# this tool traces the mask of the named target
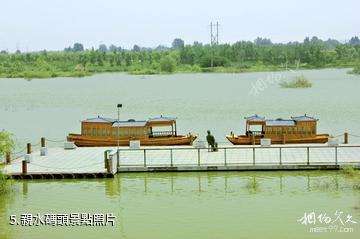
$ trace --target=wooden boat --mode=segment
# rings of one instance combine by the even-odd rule
[[[291,144],[314,143],[327,143],[330,134],[317,134],[317,123],[318,119],[305,115],[304,116],[294,117],[288,120],[281,119],[271,120],[265,120],[265,118],[254,115],[249,117],[245,117],[246,121],[246,135],[236,135],[231,132],[231,133],[225,137],[234,145],[243,145],[260,144],[261,139],[271,139],[271,144]],[[252,130],[252,128],[257,126],[258,130]]]
[[[125,121],[118,121],[114,119],[99,117],[96,118],[90,118],[81,122],[81,134],[76,134],[70,133],[67,138],[70,141],[74,142],[78,147],[107,146],[129,146],[131,140],[140,140],[140,145],[155,146],[178,145],[192,145],[193,141],[198,137],[194,134],[182,135],[177,135],[176,118],[170,117],[165,117],[161,116],[156,118],[151,118],[146,121],[136,121],[132,119]],[[170,129],[166,131],[155,131],[156,127],[165,127]]]

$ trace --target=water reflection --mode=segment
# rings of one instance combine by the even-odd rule
[[[27,196],[28,192],[28,181],[24,180],[26,181],[23,181],[22,186],[22,192],[24,196]]]
[[[288,190],[296,192],[326,192],[335,194],[344,188],[352,188],[344,182],[344,178],[340,176],[338,172],[293,172],[202,172],[194,173],[128,173],[118,174],[114,179],[104,180],[105,188],[105,193],[109,198],[136,190],[138,192],[142,191],[145,195],[149,193],[164,191],[170,193],[192,190],[202,193],[210,191],[221,191],[228,193],[245,190],[249,193],[254,194],[262,192],[267,193],[284,193]]]
[[[310,201],[315,208],[324,208],[324,203],[329,210],[337,209],[340,201],[350,208],[340,208],[359,211],[359,190],[353,190],[353,180],[338,172],[325,172],[315,171],[313,172],[202,172],[180,173],[122,173],[111,179],[55,180],[33,180],[15,181],[14,186],[18,189],[17,193],[0,198],[1,221],[7,223],[9,214],[26,212],[33,213],[48,213],[53,211],[60,212],[75,212],[81,210],[85,212],[90,212],[94,209],[98,212],[112,212],[116,215],[117,227],[109,235],[115,234],[121,238],[134,238],[138,228],[138,223],[147,230],[151,230],[158,225],[167,224],[173,231],[177,223],[186,223],[190,226],[201,221],[206,221],[203,227],[211,226],[216,227],[216,223],[212,222],[211,218],[216,214],[228,224],[238,220],[238,214],[245,215],[253,220],[257,220],[253,214],[255,209],[257,215],[262,215],[263,218],[270,218],[271,208],[283,207],[289,209],[277,212],[287,220],[294,220],[301,212],[307,208]],[[19,227],[11,227],[4,224],[0,226],[0,231],[6,231],[8,235],[24,235],[30,232]],[[176,224],[161,218],[169,218],[175,215]],[[228,230],[235,227],[229,226]],[[10,233],[13,229],[14,234]],[[81,234],[80,230],[76,232]]]
[[[105,188],[104,186],[105,191],[105,195],[109,196],[110,197],[116,196],[120,194],[121,190],[121,186],[120,182],[122,181],[115,179],[115,180],[110,178],[108,179],[104,179]]]

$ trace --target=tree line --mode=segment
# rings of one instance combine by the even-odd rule
[[[233,44],[226,44],[212,45],[195,42],[186,46],[181,38],[174,39],[171,47],[161,46],[154,48],[146,48],[136,45],[131,49],[126,49],[113,45],[107,46],[103,43],[96,49],[85,49],[82,43],[76,43],[59,52],[51,52],[45,51],[30,53],[23,53],[19,52],[12,54],[2,51],[0,55],[0,77],[44,78],[62,76],[83,76],[92,74],[96,72],[128,72],[134,74],[152,74],[178,72],[237,72],[271,70],[281,70],[287,67],[312,68],[333,67],[354,67],[354,73],[359,72],[360,52],[360,41],[358,37],[354,37],[346,43],[341,43],[333,39],[324,41],[316,37],[306,38],[303,42],[273,43],[268,38],[258,38],[253,41],[240,41]]]

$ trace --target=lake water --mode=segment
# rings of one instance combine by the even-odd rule
[[[356,189],[359,183],[339,172],[213,172],[209,173],[197,173],[121,174],[112,179],[86,180],[64,180],[16,181],[10,194],[0,197],[0,238],[192,238],[286,238],[290,236],[294,238],[359,238],[360,208],[360,190]],[[230,132],[243,133],[245,125],[244,117],[255,113],[271,118],[285,118],[306,113],[319,118],[318,131],[338,135],[347,131],[354,135],[360,135],[359,121],[360,117],[360,76],[347,74],[347,69],[325,69],[292,72],[228,74],[181,74],[153,76],[132,76],[120,73],[98,74],[90,77],[78,78],[37,79],[30,81],[22,79],[0,79],[0,127],[16,134],[19,149],[28,142],[37,143],[42,135],[50,139],[64,139],[69,132],[80,132],[80,120],[95,116],[117,117],[116,103],[123,103],[120,119],[145,119],[156,116],[178,116],[178,133],[197,132],[202,139],[209,128],[219,142],[225,142],[224,135]],[[9,216],[15,213],[18,217],[23,213],[77,213],[115,213],[117,224],[113,227],[56,227],[46,226],[32,227],[8,226]],[[318,215],[325,213],[333,218],[336,210],[352,215],[358,224],[345,224],[355,230],[351,233],[309,233],[311,226],[296,222],[305,214],[313,211]],[[281,89],[278,84],[281,79],[289,80],[302,74],[313,82],[313,87],[308,89]],[[360,138],[351,136],[349,141],[359,143]],[[314,226],[324,226],[318,223]]]
[[[183,238],[215,239],[222,238],[288,238],[290,234],[292,238],[360,238],[360,190],[352,188],[359,183],[339,172],[210,172],[208,173],[159,173],[121,174],[112,179],[97,180],[27,181],[19,181],[14,184],[12,193],[0,199],[0,238],[127,238],[132,239],[155,238],[160,239]],[[54,226],[8,226],[9,215],[14,214],[18,217],[23,213],[37,214],[56,213],[77,213],[75,212],[96,213],[115,213],[115,227],[96,227],[76,226],[72,227]],[[318,221],[313,225],[304,225],[298,222],[305,214],[314,212],[318,215],[326,213],[334,221],[336,211],[343,211],[342,220],[346,220],[347,215],[351,215],[353,220],[357,220],[358,224],[346,223],[344,227],[353,228],[354,232],[344,233],[335,232],[321,233],[309,232],[310,228],[330,225]],[[342,226],[337,221],[334,225]]]
[[[232,131],[236,133],[244,133],[245,123],[244,117],[249,115],[256,114],[270,118],[287,118],[291,116],[307,114],[319,118],[318,131],[335,135],[342,134],[346,131],[356,135],[360,135],[359,121],[360,117],[360,76],[347,74],[348,69],[326,69],[322,70],[291,71],[272,73],[214,74],[179,74],[169,75],[135,76],[120,73],[98,74],[90,77],[80,78],[35,79],[29,82],[23,79],[0,79],[0,127],[8,130],[17,136],[20,144],[24,146],[26,142],[38,142],[42,135],[50,139],[64,139],[69,132],[80,132],[80,120],[98,115],[117,118],[117,103],[123,103],[120,117],[123,121],[130,118],[141,119],[162,115],[178,117],[178,132],[185,134],[191,131],[199,134],[203,140],[208,129],[212,131],[218,142],[226,142],[225,135]],[[298,75],[303,75],[313,82],[313,87],[306,89],[285,89],[278,86],[279,79],[285,79],[290,80]],[[360,142],[360,138],[352,137],[351,142]]]

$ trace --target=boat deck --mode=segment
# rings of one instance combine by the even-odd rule
[[[118,172],[176,171],[211,171],[234,170],[295,170],[318,169],[337,169],[344,165],[351,164],[360,165],[360,145],[340,145],[336,147],[329,147],[323,144],[319,145],[303,145],[273,145],[269,147],[255,146],[238,146],[224,145],[216,152],[210,152],[205,148],[198,149],[192,146],[144,147],[137,149],[131,149],[127,147],[121,147],[119,152],[120,158],[117,166],[116,147],[81,147],[71,150],[65,150],[61,148],[48,148],[47,156],[41,156],[39,151],[33,152],[31,162],[27,164],[27,174],[22,174],[22,165],[23,157],[13,160],[10,164],[5,166],[4,171],[16,178],[82,178],[111,177]],[[104,151],[111,149],[113,153],[113,165],[110,173],[105,169],[104,156]]]

